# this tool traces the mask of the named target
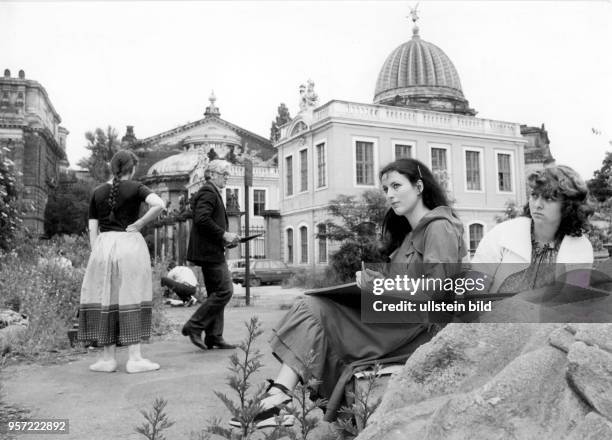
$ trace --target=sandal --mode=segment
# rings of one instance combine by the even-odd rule
[[[292,400],[292,394],[290,390],[283,385],[275,383],[272,379],[268,379],[269,384],[263,397],[264,399],[270,396],[269,392],[272,387],[279,389],[279,390],[288,397],[276,405],[266,409],[264,409],[255,416],[253,420],[256,429],[281,426],[293,426],[295,417],[293,415],[286,413],[286,407]],[[235,417],[230,420],[229,425],[233,427],[242,428],[242,422]]]

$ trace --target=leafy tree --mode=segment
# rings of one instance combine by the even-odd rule
[[[89,143],[86,147],[90,152],[90,156],[82,159],[77,163],[80,167],[88,169],[91,176],[98,182],[103,182],[108,180],[110,176],[110,171],[108,165],[112,157],[120,148],[121,144],[118,138],[118,134],[116,130],[109,125],[105,131],[100,128],[96,128],[94,132],[88,131],[84,136]]]
[[[326,230],[325,237],[333,241],[343,242],[340,248],[330,256],[330,269],[343,281],[352,280],[355,272],[361,269],[361,261],[372,262],[379,262],[381,258],[379,250],[381,226],[387,209],[385,197],[379,190],[366,190],[358,199],[354,196],[340,195],[335,199],[330,201],[328,209],[329,213],[341,221],[337,223],[333,221],[326,222]]]
[[[80,234],[86,231],[87,227],[89,202],[93,187],[90,183],[79,180],[73,182],[61,183],[54,192],[49,195],[45,211],[45,235],[49,237],[58,234]]]
[[[612,150],[611,152],[607,152],[600,169],[594,172],[594,176],[587,184],[590,194],[600,203],[604,203],[612,197]]]
[[[273,143],[277,142],[280,138],[280,127],[292,119],[290,115],[289,110],[285,104],[281,103],[277,109],[277,114],[276,119],[272,122],[270,132],[270,139]]]
[[[504,211],[502,215],[498,215],[494,216],[496,223],[501,223],[508,220],[515,218],[521,215],[522,211],[521,207],[518,206],[515,200],[507,200],[505,204]]]

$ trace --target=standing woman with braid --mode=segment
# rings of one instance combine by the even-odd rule
[[[152,303],[152,277],[150,257],[146,243],[139,231],[148,223],[157,217],[164,208],[164,201],[143,184],[132,180],[138,160],[133,151],[121,150],[113,156],[110,162],[113,180],[95,188],[89,207],[89,236],[92,249],[81,291],[78,340],[95,342],[104,349],[102,358],[90,366],[90,371],[113,372],[118,368],[115,356],[116,343],[129,346],[129,358],[125,367],[128,374],[156,370],[161,366],[141,356],[140,341],[150,337]],[[150,207],[143,217],[137,218],[142,201]]]

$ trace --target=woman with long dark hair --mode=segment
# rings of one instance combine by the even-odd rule
[[[81,290],[78,339],[82,341],[94,342],[103,347],[103,356],[89,368],[93,372],[114,372],[117,368],[115,350],[117,343],[129,347],[129,358],[126,365],[127,373],[136,373],[160,369],[160,365],[141,357],[140,341],[150,337],[152,304],[152,280],[151,263],[147,245],[140,231],[146,224],[156,218],[165,206],[163,200],[141,183],[132,180],[138,160],[132,151],[122,150],[113,156],[110,162],[113,179],[99,186],[94,190],[89,209],[89,233],[91,252]],[[150,209],[138,219],[141,202],[146,202]]]
[[[275,356],[282,364],[277,377],[272,381],[262,402],[263,410],[254,420],[258,428],[276,425],[276,416],[282,415],[282,423],[288,425],[293,423],[292,417],[283,413],[284,406],[291,402],[291,392],[299,381],[305,382],[311,376],[319,380],[319,384],[311,394],[328,399],[325,420],[334,420],[344,397],[344,384],[351,378],[353,363],[373,361],[393,356],[408,357],[417,346],[431,338],[427,324],[368,324],[361,321],[361,310],[330,298],[306,296],[297,301],[275,328],[270,342]],[[415,159],[399,159],[380,170],[380,181],[390,207],[383,224],[385,254],[395,267],[401,266],[405,273],[415,276],[428,275],[422,272],[423,263],[432,263],[443,270],[445,266],[437,263],[459,263],[466,252],[463,240],[463,226],[447,203],[445,192],[425,165]],[[357,285],[366,282],[367,275],[357,272]],[[241,422],[233,418],[230,424],[239,427]]]

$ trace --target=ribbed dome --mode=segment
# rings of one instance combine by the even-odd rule
[[[148,176],[155,175],[172,175],[187,174],[192,171],[198,162],[198,153],[197,149],[192,149],[187,151],[168,157],[156,163],[148,170],[147,174]]]
[[[453,64],[447,55],[437,46],[421,39],[415,26],[413,38],[399,46],[388,56],[381,69],[377,80],[374,99],[374,104],[383,104],[413,107],[430,108],[434,110],[461,113],[473,113],[464,97],[459,76]]]

